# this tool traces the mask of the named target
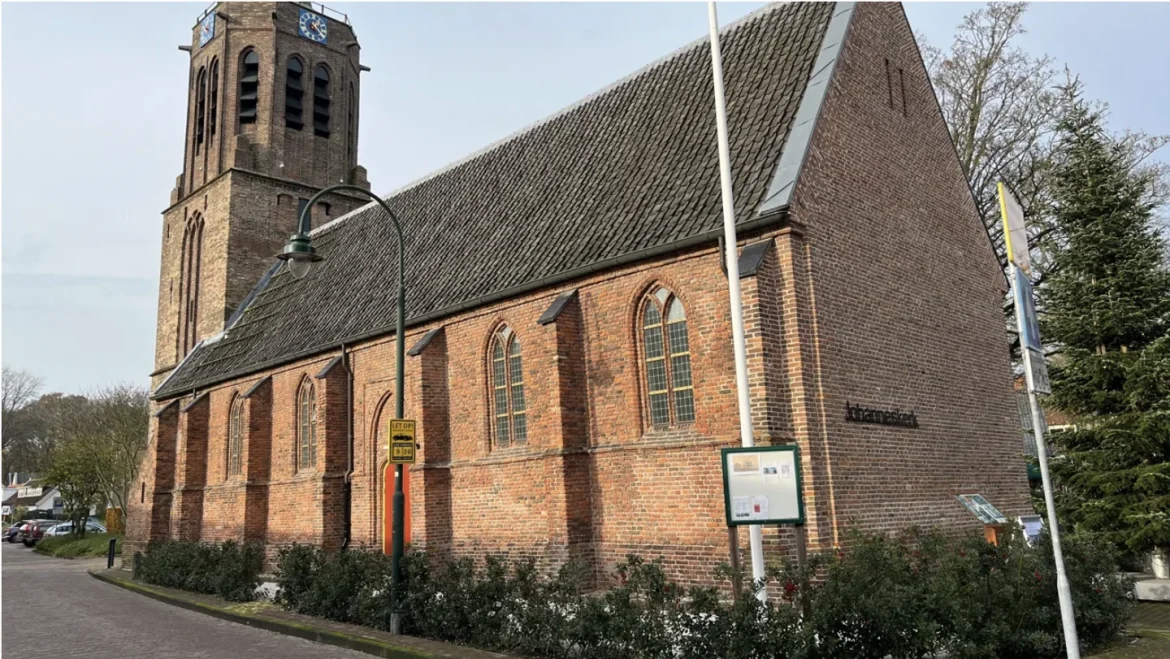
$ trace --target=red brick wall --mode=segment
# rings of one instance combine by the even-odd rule
[[[1009,344],[1001,309],[1004,282],[954,152],[902,9],[896,5],[858,3],[795,195],[791,215],[807,228],[794,257],[806,271],[812,347],[818,376],[810,383],[816,396],[807,435],[831,496],[817,511],[821,520],[875,531],[913,524],[976,528],[977,521],[954,500],[954,494],[980,492],[1008,516],[1031,511],[1010,384]],[[911,429],[845,422],[845,400],[871,407],[916,410],[921,428]],[[905,81],[905,108],[902,103],[899,68]]]

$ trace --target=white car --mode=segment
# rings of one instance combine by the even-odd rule
[[[53,536],[59,536],[68,535],[73,531],[73,526],[72,522],[66,522],[52,527],[45,530],[44,534],[46,537]],[[86,522],[86,533],[105,533],[107,530],[105,526],[97,522],[91,521]]]

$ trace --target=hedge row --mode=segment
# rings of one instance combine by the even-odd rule
[[[406,557],[400,609],[404,633],[532,657],[610,659],[683,659],[688,658],[897,659],[947,656],[956,659],[1016,659],[1061,656],[1062,636],[1051,550],[1046,540],[1034,549],[1015,536],[997,548],[976,537],[956,539],[912,530],[898,537],[851,535],[847,551],[814,556],[803,570],[789,564],[770,570],[769,578],[780,601],[762,604],[749,593],[729,602],[713,588],[683,588],[669,580],[659,564],[631,556],[617,568],[618,586],[600,594],[587,594],[584,570],[569,564],[552,579],[541,579],[531,561],[510,566],[492,557],[480,567],[468,559],[444,560],[414,552]],[[373,552],[331,553],[299,545],[283,551],[278,559],[279,601],[291,611],[384,629],[389,627],[390,559]],[[1117,635],[1130,613],[1132,584],[1118,575],[1112,550],[1091,540],[1069,538],[1064,549],[1083,648],[1100,646]],[[807,602],[811,614],[801,616],[801,602]]]
[[[122,535],[90,533],[83,537],[77,537],[71,534],[67,535],[46,537],[36,543],[35,551],[45,555],[63,558],[99,557],[107,555],[110,539],[116,537],[115,554],[120,556],[122,549]]]
[[[254,599],[263,563],[263,548],[257,544],[242,545],[232,541],[217,545],[175,541],[149,544],[143,554],[137,556],[134,565],[134,577],[155,585],[215,595],[230,601],[249,601]]]

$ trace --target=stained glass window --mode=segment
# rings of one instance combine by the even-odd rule
[[[299,394],[298,414],[299,418],[298,429],[298,454],[297,465],[299,470],[310,469],[316,467],[316,451],[317,410],[315,388],[310,380],[306,379],[302,385]]]
[[[506,326],[502,326],[493,337],[491,351],[491,391],[493,411],[493,430],[494,446],[499,448],[526,444],[527,436],[526,407],[520,339]]]
[[[643,302],[642,323],[643,353],[650,423],[655,427],[667,427],[674,424],[690,423],[696,420],[686,317],[682,303],[666,289],[658,287]]]
[[[237,395],[233,401],[230,409],[229,418],[228,449],[228,476],[240,475],[242,471],[242,417],[243,399]]]

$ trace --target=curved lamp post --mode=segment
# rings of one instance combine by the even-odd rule
[[[392,221],[397,232],[399,257],[396,329],[396,371],[395,418],[403,419],[404,410],[405,300],[403,235],[400,221],[383,199],[363,188],[347,184],[337,184],[325,188],[316,193],[301,211],[297,233],[292,236],[278,258],[285,261],[293,278],[300,279],[307,275],[313,264],[324,259],[311,245],[311,210],[322,196],[340,190],[355,192],[367,197],[379,204]],[[403,465],[397,464],[396,469],[395,487],[393,497],[391,621],[391,634],[399,633],[400,619],[397,610],[397,602],[401,581],[401,561],[404,551],[404,520]]]

